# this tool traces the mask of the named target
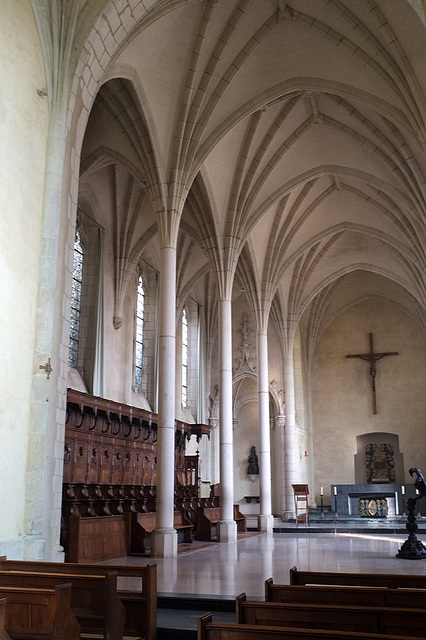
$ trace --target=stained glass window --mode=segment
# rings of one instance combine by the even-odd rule
[[[80,333],[80,321],[81,311],[82,289],[83,265],[83,250],[81,244],[79,231],[76,232],[74,245],[73,272],[71,302],[70,328],[69,345],[69,351],[68,362],[71,367],[77,368],[78,364],[79,339]]]
[[[142,277],[139,277],[137,294],[136,315],[136,324],[135,347],[135,381],[134,379],[135,390],[141,392],[142,390],[142,374],[143,352],[143,339],[144,317],[144,291]]]
[[[182,314],[182,396],[181,400],[183,408],[187,406],[188,398],[188,317],[186,309],[183,309]]]

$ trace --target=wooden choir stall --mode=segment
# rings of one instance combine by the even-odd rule
[[[67,399],[67,415],[65,435],[62,515],[62,542],[68,562],[97,562],[125,556],[131,553],[147,553],[150,547],[150,535],[155,528],[157,472],[157,415],[148,411],[69,389]],[[185,445],[193,434],[199,441],[203,435],[210,436],[210,427],[202,424],[188,424],[176,420],[175,443],[175,472],[174,525],[178,533],[178,542],[191,542],[197,535],[197,520],[200,510],[209,508],[218,510],[220,505],[219,491],[212,491],[208,498],[199,498],[199,455],[185,456]],[[237,508],[235,514],[239,532],[245,530],[245,518]]]

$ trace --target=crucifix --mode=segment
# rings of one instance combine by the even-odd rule
[[[372,400],[373,414],[377,414],[376,395],[376,386],[375,382],[376,374],[376,362],[381,359],[387,356],[391,356],[398,355],[398,352],[393,352],[375,353],[373,343],[373,334],[369,332],[369,344],[370,350],[368,353],[360,354],[352,354],[345,356],[348,358],[359,358],[368,361],[370,364],[370,373],[372,389]]]

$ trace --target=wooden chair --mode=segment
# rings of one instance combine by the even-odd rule
[[[295,508],[296,520],[296,528],[299,522],[305,522],[305,526],[310,526],[309,513],[308,497],[309,493],[308,484],[292,484],[294,495]]]

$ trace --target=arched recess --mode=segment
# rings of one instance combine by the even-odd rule
[[[234,457],[234,499],[236,503],[244,504],[244,509],[247,509],[245,497],[258,498],[260,492],[258,476],[251,476],[248,472],[248,457],[253,446],[258,450],[259,435],[258,406],[257,375],[255,371],[245,371],[235,374],[233,381]],[[275,420],[280,414],[282,417],[284,411],[283,392],[279,390],[276,381],[271,381],[269,387],[270,428],[274,430]],[[256,499],[248,510],[255,512]],[[275,460],[271,460],[272,466]]]

